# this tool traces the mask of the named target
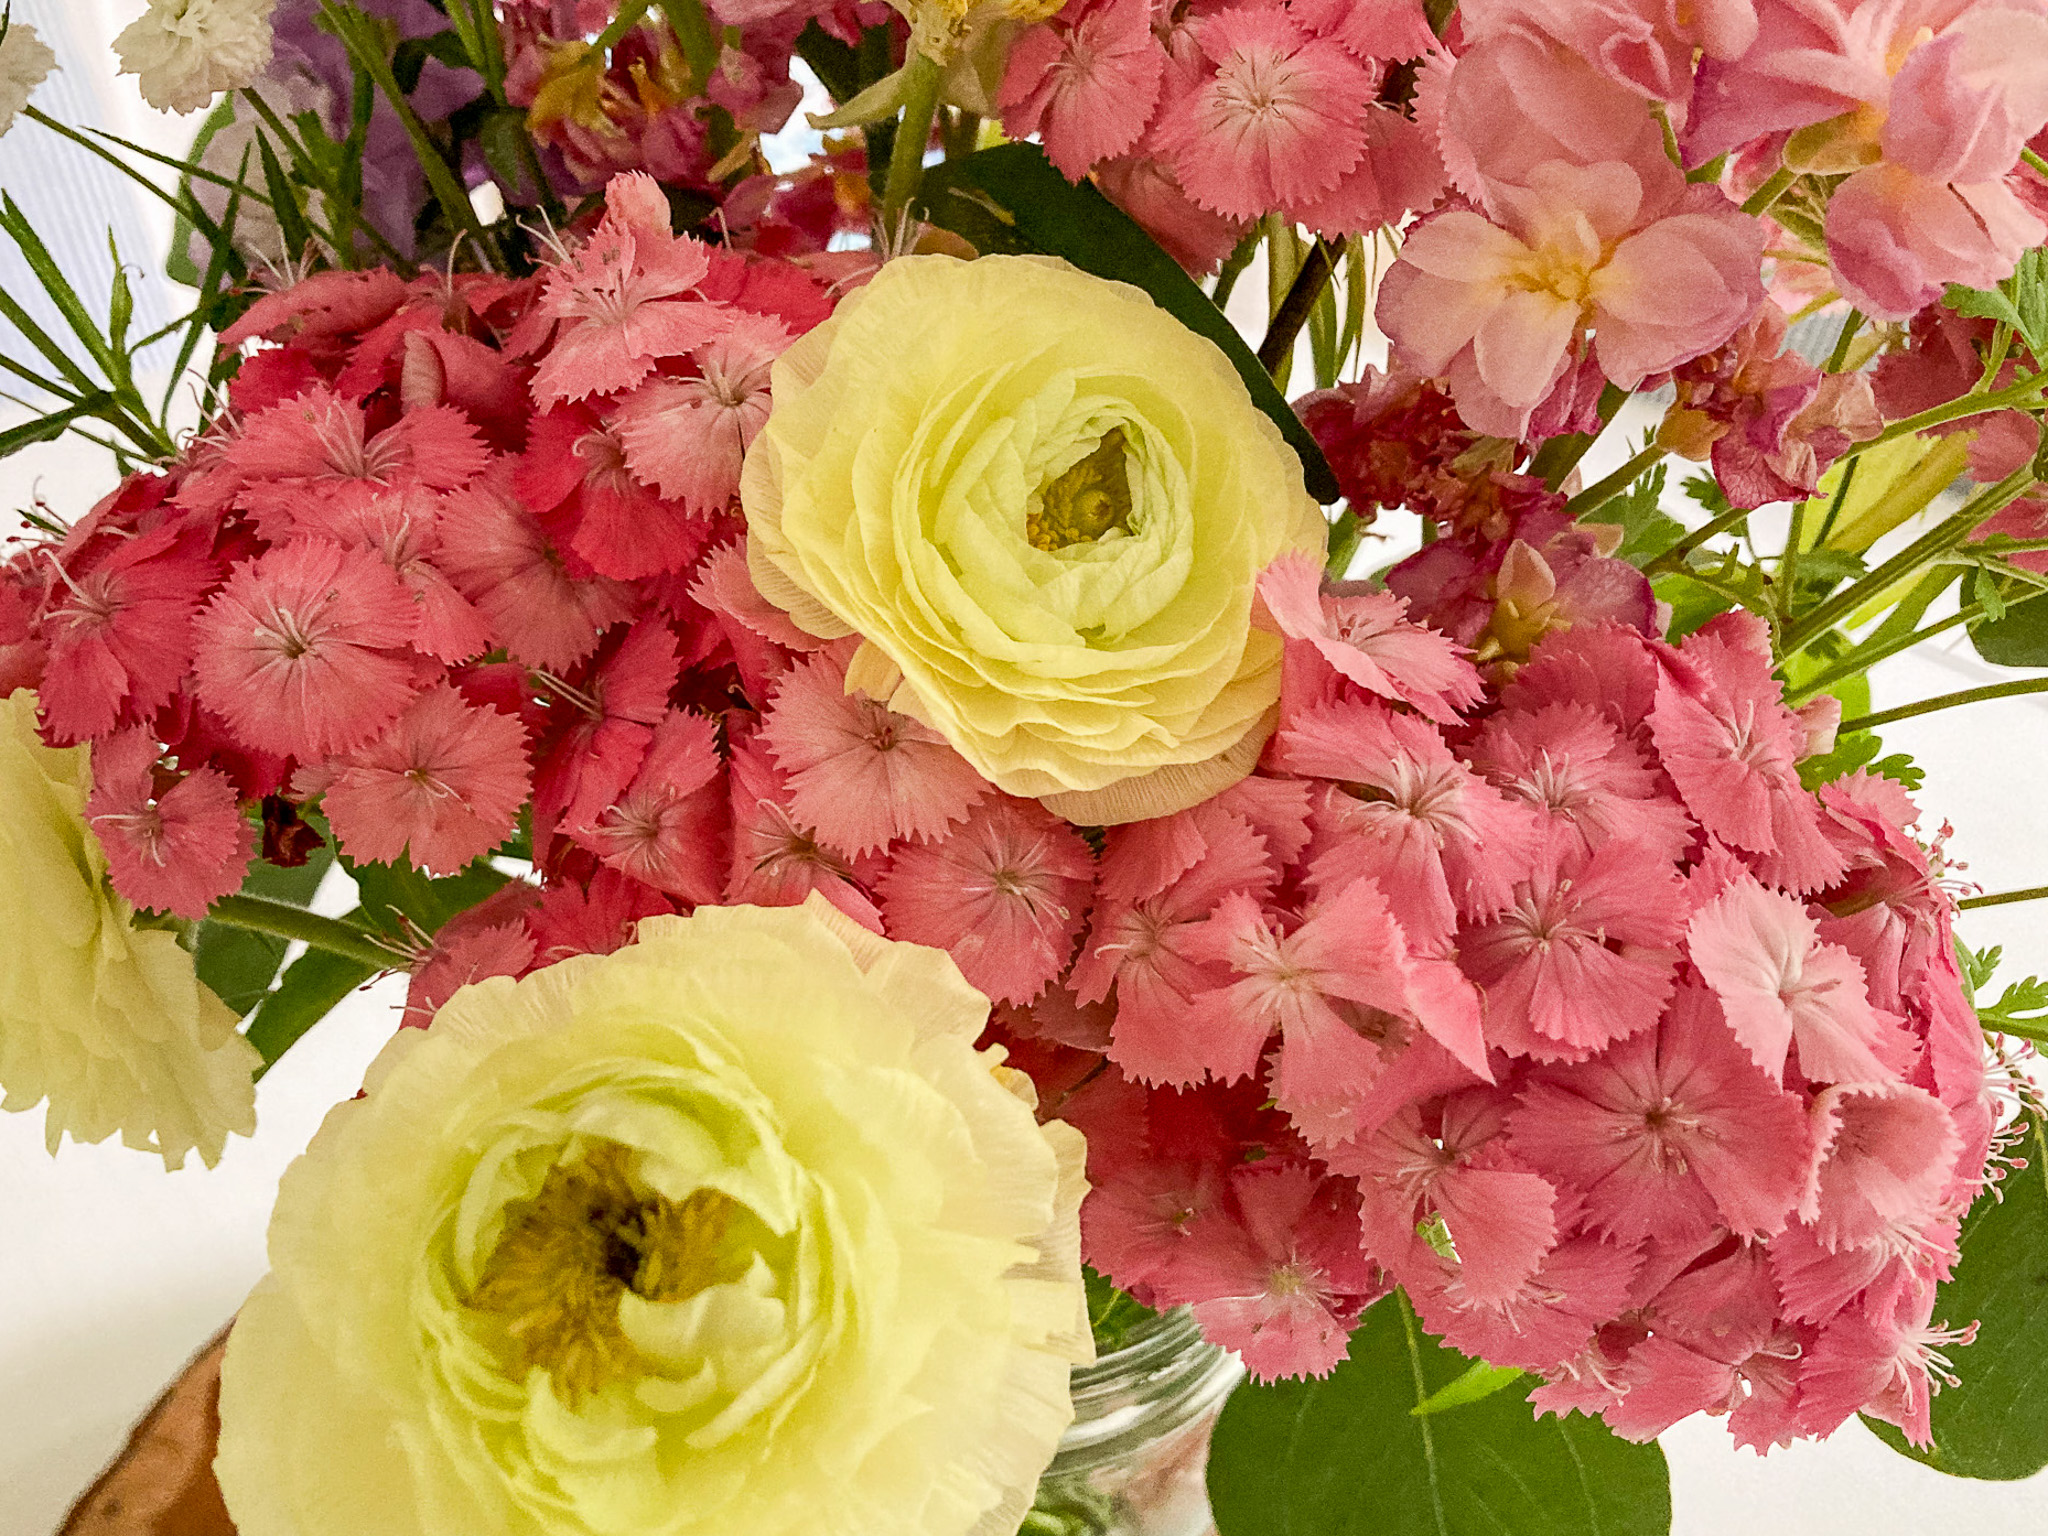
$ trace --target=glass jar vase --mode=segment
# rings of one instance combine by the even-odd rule
[[[1244,1372],[1238,1357],[1204,1340],[1188,1312],[1176,1311],[1148,1319],[1130,1331],[1121,1347],[1073,1374],[1075,1418],[1039,1485],[1037,1498],[1019,1536],[1207,1536],[1214,1531],[1204,1476],[1211,1433],[1224,1402]]]

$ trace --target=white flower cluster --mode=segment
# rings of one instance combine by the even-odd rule
[[[270,63],[273,47],[271,18],[278,0],[149,0],[148,10],[114,39],[123,73],[137,75],[144,100],[157,109],[186,113],[208,107],[218,93],[250,85]]]

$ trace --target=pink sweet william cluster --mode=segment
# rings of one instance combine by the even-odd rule
[[[426,276],[408,283],[387,270],[324,273],[259,300],[221,340],[253,349],[230,386],[227,410],[180,464],[130,480],[62,538],[26,549],[0,569],[0,685],[41,689],[44,733],[53,744],[93,743],[96,785],[88,808],[118,889],[137,905],[195,919],[242,882],[259,842],[274,862],[302,862],[309,836],[298,809],[316,796],[344,853],[358,862],[399,861],[450,874],[509,840],[530,802],[538,863],[583,883],[604,860],[627,862],[613,823],[633,786],[679,773],[711,723],[667,708],[671,691],[721,702],[740,675],[724,625],[699,599],[709,571],[732,569],[741,453],[767,412],[767,365],[789,341],[831,312],[828,286],[797,266],[753,259],[671,235],[667,198],[644,175],[613,181],[602,217],[532,279]],[[664,866],[658,886],[694,890],[687,875]]]
[[[1894,782],[1859,774],[1807,792],[1795,764],[1818,743],[1781,697],[1760,622],[1730,613],[1676,646],[1612,622],[1552,632],[1504,686],[1487,688],[1446,637],[1409,622],[1393,595],[1322,591],[1306,562],[1275,566],[1262,585],[1268,619],[1287,639],[1284,718],[1257,775],[1195,811],[1107,833],[1074,963],[1049,991],[1003,1018],[1047,1096],[1090,1135],[1093,1193],[1082,1217],[1091,1262],[1149,1302],[1184,1305],[1263,1377],[1331,1369],[1363,1307],[1398,1283],[1428,1328],[1468,1354],[1540,1374],[1539,1406],[1601,1413],[1619,1433],[1644,1439],[1697,1410],[1728,1414],[1737,1441],[1764,1449],[1871,1412],[1923,1439],[1940,1346],[1962,1336],[1930,1312],[1995,1135],[1980,1032],[1957,975],[1939,860],[1911,835],[1917,812]]]

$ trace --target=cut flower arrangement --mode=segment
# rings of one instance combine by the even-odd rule
[[[2,294],[11,376],[36,402],[0,450],[79,432],[113,451],[122,478],[76,523],[35,510],[0,568],[0,1089],[49,1133],[212,1163],[254,1123],[255,1078],[362,984],[408,978],[392,1039],[282,1182],[264,1279],[229,1333],[219,1384],[219,1519],[250,1536],[476,1533],[1287,1533],[1668,1530],[1661,1431],[1703,1412],[1759,1453],[1863,1420],[1944,1473],[2014,1479],[2048,1466],[2048,1423],[2027,1385],[2048,1355],[2048,1139],[2028,1064],[2048,995],[1957,940],[1958,909],[2048,893],[1975,891],[1882,725],[2048,687],[2048,9],[2030,0],[1719,0],[1703,5],[1411,0],[153,0],[116,45],[151,104],[207,115],[182,160],[44,114],[30,99],[53,57],[22,20],[0,34],[0,125],[92,149],[175,209],[186,320],[135,339],[127,278],[89,302],[10,199],[0,216],[71,335]],[[1172,1338],[1220,1390],[1167,1452],[1208,1503],[1077,1473],[1084,1384]],[[2012,679],[1873,712],[1868,668],[1954,630]],[[832,99],[800,164],[778,146],[809,79]],[[137,354],[170,335],[182,356],[161,410],[142,393]],[[1262,272],[1264,330],[1247,342],[1223,311]],[[342,918],[310,909],[323,880],[359,899]]]

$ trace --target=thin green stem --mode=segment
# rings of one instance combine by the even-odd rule
[[[208,921],[305,943],[310,947],[386,971],[405,966],[409,956],[352,924],[325,917],[287,903],[247,894],[233,894],[220,898],[208,912]]]
[[[1864,317],[1859,310],[1851,309],[1846,317],[1826,366],[1827,373],[1838,373],[1843,371],[1852,342],[1863,324]]]
[[[2041,155],[2029,148],[2023,146],[2021,150],[2021,159],[2030,167],[2043,176],[2048,178],[2048,159],[2044,159]]]
[[[2009,1020],[1983,1023],[1982,1028],[1987,1035],[2004,1035],[2039,1043],[2048,1043],[2048,1028],[2017,1023]],[[1966,901],[1957,905],[1968,906],[1970,902]]]
[[[1741,211],[1752,216],[1760,216],[1766,213],[1790,186],[1799,174],[1790,168],[1781,166],[1741,205]]]
[[[897,128],[888,171],[881,217],[884,240],[894,243],[897,228],[918,189],[941,90],[943,72],[937,62],[915,48],[905,68],[905,96],[903,116]]]
[[[1875,437],[1851,446],[1841,457],[1850,458],[1891,441],[1949,422],[2031,403],[2048,388],[2048,371],[2042,371],[1994,393],[1967,395],[1895,422]]]
[[[1710,539],[1728,530],[1750,516],[1750,509],[1734,508],[1719,515],[1700,528],[1689,533],[1653,560],[1646,568],[1647,574],[1656,575],[1685,571],[1686,557],[1696,548]]]
[[[1825,546],[1845,503],[1860,463],[1852,459],[1845,465],[1828,510],[1814,541],[1817,548]]]
[[[1597,509],[1624,491],[1647,470],[1665,457],[1667,450],[1653,441],[1616,470],[1570,498],[1561,509],[1566,515],[1575,517]]]
[[[2035,479],[2031,461],[1970,501],[1963,508],[1864,577],[1800,617],[1785,629],[1783,657],[1803,649],[1869,598],[1914,575],[1967,538],[1970,533],[2030,487]]]
[[[650,7],[652,0],[626,0],[612,20],[594,41],[593,50],[598,54],[608,56],[610,52],[644,16]]]
[[[1956,903],[1958,910],[1968,910],[2036,900],[2048,898],[2048,885],[1962,899]],[[2016,1030],[2001,1028],[2000,1033],[2021,1033]]]
[[[1790,528],[1774,577],[1773,588],[1774,606],[1781,618],[1789,618],[1796,591],[1796,579],[1799,560],[1803,552],[1808,504],[1804,498],[1793,502]]]
[[[1842,733],[1871,729],[1894,722],[1969,704],[2048,691],[2048,676],[1987,685],[1937,696],[1912,704],[1875,712],[1843,721],[1839,728]]]
[[[1964,606],[1954,614],[1916,631],[1903,632],[1888,640],[1859,647],[1835,667],[1786,694],[1785,703],[1795,707],[1865,672],[1878,663],[1959,625],[1965,624],[1984,614],[1984,604],[1977,602]]]

